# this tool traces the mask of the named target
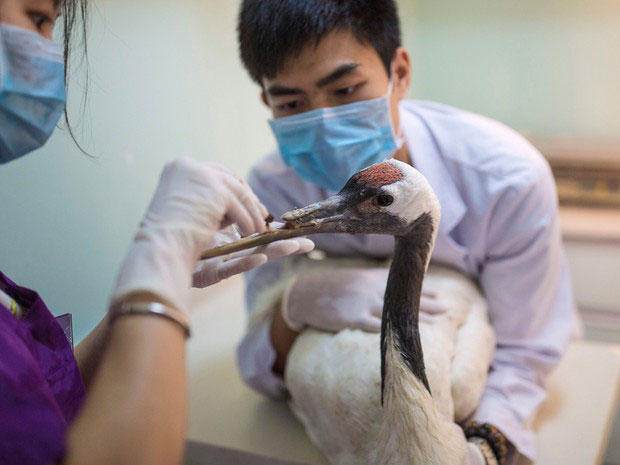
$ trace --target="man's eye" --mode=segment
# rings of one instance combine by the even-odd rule
[[[277,109],[281,111],[288,111],[297,109],[299,106],[299,102],[297,101],[291,101],[293,102],[288,102],[281,104],[277,106]]]
[[[355,86],[351,86],[349,87],[343,88],[336,90],[336,94],[341,96],[345,96],[353,94],[357,89],[358,87],[356,84]]]

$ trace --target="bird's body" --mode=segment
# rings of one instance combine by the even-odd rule
[[[420,315],[420,301],[423,285],[439,223],[439,203],[426,179],[411,166],[394,159],[370,167],[353,176],[338,194],[326,200],[282,215],[292,227],[315,226],[312,232],[392,234],[395,238],[395,248],[386,287],[380,335],[347,329],[334,334],[307,329],[299,335],[289,354],[285,371],[285,380],[291,396],[291,406],[311,437],[333,465],[459,465],[464,463],[467,447],[463,433],[454,421],[463,419],[473,411],[481,395],[493,351],[493,334],[488,323],[484,300],[474,284],[458,273],[445,269],[427,276],[427,284],[432,286],[447,310],[440,315]]]
[[[390,455],[379,445],[388,443],[387,450],[400,457],[431,449],[433,444],[445,445],[451,434],[463,434],[453,428],[453,421],[462,421],[470,415],[478,404],[484,385],[494,346],[493,332],[488,322],[486,304],[474,283],[457,271],[431,264],[425,278],[424,287],[433,290],[449,312],[437,315],[421,313],[419,327],[427,378],[432,392],[432,398],[415,377],[396,376],[404,386],[401,390],[396,383],[386,383],[406,395],[405,406],[388,402],[381,406],[381,375],[380,334],[347,328],[335,334],[307,328],[299,335],[288,357],[285,374],[286,385],[291,395],[290,406],[310,437],[333,465],[380,465],[382,455]],[[399,417],[402,411],[409,412],[412,419],[436,416],[435,421],[423,425],[399,424],[413,421]],[[460,462],[435,461],[427,457],[424,461],[411,461],[402,463],[456,464]],[[318,266],[339,266],[338,261],[311,264],[313,270]],[[415,449],[414,444],[429,438],[431,445]],[[383,435],[394,438],[394,446],[381,437],[381,429],[385,419]],[[425,413],[413,409],[430,405],[434,407]],[[428,425],[440,425],[439,431],[430,431]],[[420,438],[409,436],[410,431],[420,432]],[[405,432],[405,438],[396,439],[399,431]],[[393,459],[390,464],[395,465],[402,462]]]

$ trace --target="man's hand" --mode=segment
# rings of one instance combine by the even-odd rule
[[[389,270],[385,268],[342,268],[314,271],[302,274],[291,283],[285,292],[282,303],[282,316],[288,327],[296,332],[307,326],[323,330],[336,332],[346,328],[356,328],[374,332],[380,331],[384,296]],[[420,320],[430,322],[435,317],[446,313],[447,309],[438,299],[433,289],[423,289],[420,307]]]
[[[307,326],[328,331],[338,331],[345,328],[357,328],[369,331],[380,331],[381,319],[387,275],[387,270],[375,268],[371,269],[343,269],[335,269],[314,271],[302,274],[291,283],[284,293],[282,304],[282,315],[286,323],[291,329],[298,331]]]

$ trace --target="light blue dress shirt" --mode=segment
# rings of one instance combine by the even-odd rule
[[[483,397],[474,419],[496,425],[517,448],[519,452],[532,460],[535,456],[535,437],[528,425],[545,396],[544,379],[558,363],[571,337],[580,335],[580,324],[574,307],[567,265],[562,245],[554,180],[548,164],[536,149],[514,131],[492,120],[440,104],[422,101],[405,101],[400,106],[401,126],[413,165],[428,179],[439,199],[442,211],[440,226],[432,260],[452,265],[478,280],[488,301],[491,321],[496,333],[497,348]],[[270,211],[277,214],[321,200],[333,194],[301,179],[274,153],[261,160],[250,174],[249,183]],[[252,387],[270,396],[284,396],[286,392],[283,381],[271,371],[276,356],[269,338],[269,321],[249,330],[238,348],[238,359],[242,377]],[[392,237],[373,235],[313,235],[317,248],[335,254],[390,257],[394,242]],[[246,306],[251,313],[257,294],[279,278],[282,261],[276,261],[247,274]]]

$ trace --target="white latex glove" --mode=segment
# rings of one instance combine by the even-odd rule
[[[301,254],[309,252],[314,248],[314,243],[306,238],[294,238],[275,242],[262,246],[235,253],[227,257],[217,257],[199,262],[193,275],[193,286],[200,288],[206,287],[237,274],[248,271],[273,260],[294,254]],[[240,239],[235,227],[231,226],[215,234],[214,240],[208,248],[215,247]]]
[[[307,326],[323,330],[336,332],[346,328],[355,328],[373,332],[380,332],[384,296],[389,272],[388,268],[337,268],[339,269],[319,270],[301,274],[290,283],[284,293],[281,310],[284,320],[291,329],[298,331]],[[437,299],[434,293],[423,288],[420,305],[420,321],[431,319],[436,315],[445,313],[447,309]]]
[[[157,189],[120,270],[116,286],[112,295],[112,307],[130,294],[147,292],[156,295],[167,304],[185,312],[189,307],[189,292],[195,267],[200,255],[213,240],[215,232],[234,222],[244,235],[265,231],[265,219],[269,213],[258,200],[247,184],[220,165],[212,163],[203,163],[187,158],[182,158],[165,166]]]

